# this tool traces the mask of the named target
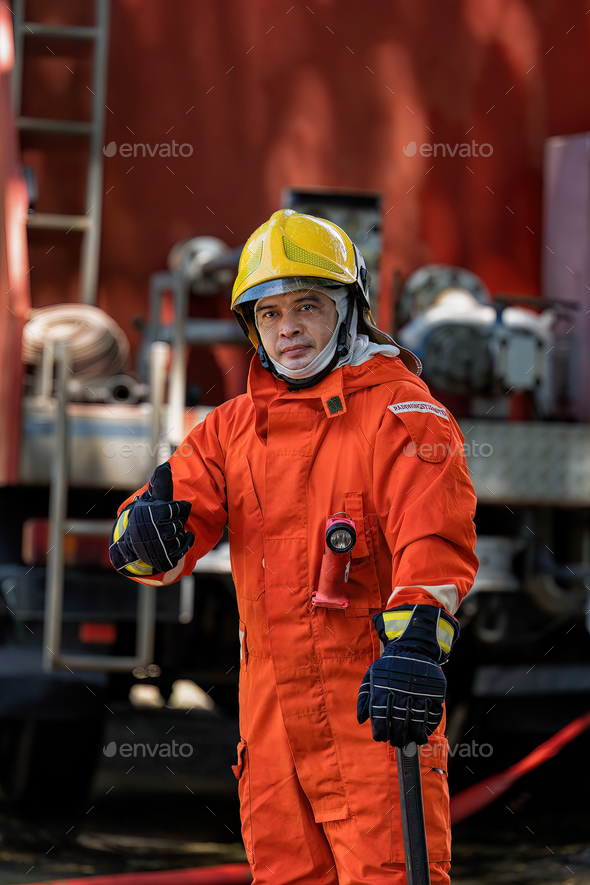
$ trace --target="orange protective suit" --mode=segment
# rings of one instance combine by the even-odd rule
[[[477,566],[473,517],[476,500],[465,466],[462,435],[451,415],[432,398],[425,384],[406,369],[399,359],[378,355],[358,367],[342,366],[313,388],[294,392],[262,368],[256,355],[250,369],[248,392],[213,410],[171,457],[175,496],[193,503],[187,526],[197,539],[174,573],[190,574],[197,559],[212,548],[228,524],[233,572],[239,608],[241,652],[240,693],[240,742],[235,773],[239,780],[243,838],[257,885],[406,882],[394,749],[372,739],[370,723],[356,723],[357,691],[369,665],[381,652],[370,617],[390,605],[417,602],[437,604],[453,612],[472,584]],[[433,885],[449,883],[450,837],[446,775],[447,749],[443,721],[421,753],[426,828]],[[356,522],[357,536],[346,592],[351,602],[346,610],[314,609],[310,595],[319,577],[327,517],[344,510]],[[168,584],[172,572],[143,581]]]

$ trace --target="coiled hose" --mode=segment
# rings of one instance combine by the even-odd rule
[[[122,372],[126,364],[130,350],[129,341],[121,328],[107,313],[95,306],[77,303],[65,303],[34,310],[23,331],[22,359],[28,365],[40,365],[44,346],[53,350],[56,341],[66,341],[70,349],[70,366],[74,374],[81,379],[112,376]]]

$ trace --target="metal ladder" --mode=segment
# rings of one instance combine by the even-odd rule
[[[45,597],[45,609],[43,643],[43,666],[46,671],[75,668],[89,670],[129,672],[135,667],[147,664],[153,657],[156,611],[156,587],[143,584],[138,585],[136,643],[135,654],[130,656],[93,655],[64,653],[61,649],[64,587],[64,536],[71,531],[80,534],[109,535],[112,527],[112,521],[83,520],[68,520],[66,516],[68,477],[67,377],[69,357],[69,349],[66,343],[58,342],[56,346],[57,386],[55,393],[57,403],[55,447],[50,493],[50,528]]]
[[[31,131],[72,135],[89,135],[90,143],[86,190],[86,211],[84,215],[73,215],[54,213],[38,213],[29,215],[27,222],[29,228],[69,231],[73,229],[83,232],[80,265],[80,301],[95,305],[98,278],[102,206],[103,155],[108,39],[109,0],[95,0],[95,25],[89,26],[51,24],[25,21],[25,0],[13,0],[15,52],[15,62],[13,74],[13,105],[17,128],[22,132]],[[92,119],[88,121],[35,118],[21,116],[22,103],[25,39],[50,37],[72,40],[88,40],[93,42],[92,105]]]
[[[86,211],[84,215],[41,213],[29,215],[27,222],[30,229],[79,230],[83,234],[80,269],[80,301],[95,305],[99,265],[102,201],[104,120],[107,58],[109,0],[95,0],[95,25],[89,26],[51,24],[25,21],[25,0],[14,0],[15,61],[13,83],[13,104],[17,127],[23,132],[31,131],[69,135],[89,135],[90,145],[86,192]],[[53,356],[48,358],[45,351],[41,372],[44,380],[42,393],[56,398],[55,454],[51,478],[49,515],[50,529],[50,546],[47,563],[43,641],[43,668],[49,672],[61,669],[78,669],[127,672],[152,660],[153,656],[156,613],[156,587],[142,584],[138,586],[135,652],[130,655],[80,654],[64,652],[61,647],[63,619],[64,585],[64,538],[67,533],[109,536],[112,526],[111,520],[68,519],[66,514],[68,483],[68,375],[69,351],[66,343],[57,341],[55,349],[57,376],[56,390],[53,392]],[[25,38],[52,38],[93,41],[92,119],[88,121],[33,118],[21,116]],[[151,378],[154,413],[152,434],[157,440],[159,432],[158,420],[164,367],[162,354],[154,350],[153,358],[157,379]],[[181,612],[188,621],[193,616],[188,597]]]
[[[49,515],[50,529],[46,579],[42,665],[47,672],[63,669],[101,670],[107,672],[128,672],[153,660],[156,619],[157,587],[138,583],[135,654],[122,656],[63,653],[61,646],[63,618],[65,565],[64,560],[64,537],[69,533],[110,536],[113,520],[68,519],[66,515],[68,483],[68,378],[69,348],[65,342],[56,342],[55,359],[57,365],[56,412],[55,455],[52,468]],[[152,407],[152,443],[155,450],[161,432],[159,417],[162,403],[168,353],[168,345],[155,341],[150,347],[150,384]],[[193,574],[180,578],[179,623],[186,624],[192,620],[194,611],[195,578]],[[208,566],[203,559],[199,571],[226,572],[218,563]],[[154,466],[158,463],[156,455]]]

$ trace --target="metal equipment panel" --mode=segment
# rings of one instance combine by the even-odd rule
[[[159,461],[165,460],[171,452],[169,444],[162,440],[156,446],[152,441],[152,406],[147,403],[138,405],[69,403],[67,408],[69,423],[69,485],[87,488],[112,488],[130,491],[139,487],[149,478],[154,468],[154,448],[160,456]],[[46,485],[49,481],[55,449],[56,401],[49,398],[32,397],[23,399],[22,443],[19,481],[26,485]],[[211,408],[194,407],[185,420],[194,426],[204,418]]]
[[[466,461],[479,503],[503,505],[544,505],[565,507],[590,506],[590,426],[559,423],[480,421],[465,419],[459,423],[465,438]]]

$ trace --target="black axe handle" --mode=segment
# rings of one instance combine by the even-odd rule
[[[430,885],[430,877],[423,806],[418,745],[411,743],[396,749],[396,753],[403,835],[407,880],[407,885]]]

